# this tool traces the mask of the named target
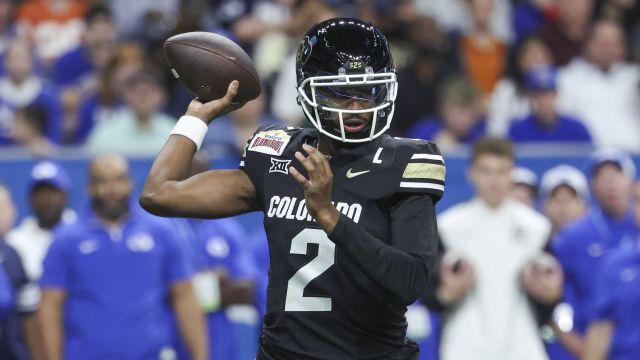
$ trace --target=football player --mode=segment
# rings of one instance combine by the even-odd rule
[[[444,192],[445,164],[435,144],[426,141],[394,138],[385,134],[392,119],[397,88],[396,76],[388,43],[383,34],[371,24],[356,19],[336,18],[317,24],[310,29],[300,44],[296,63],[298,102],[314,128],[303,129],[272,126],[259,129],[248,142],[239,170],[211,171],[187,178],[192,157],[213,119],[240,106],[232,102],[239,83],[233,80],[223,98],[206,103],[193,100],[155,161],[139,201],[150,212],[163,216],[218,218],[254,211],[263,211],[270,252],[270,266],[267,303],[257,360],[316,359],[417,359],[417,345],[406,338],[405,307],[415,301],[428,285],[437,254],[437,233],[434,206]]]

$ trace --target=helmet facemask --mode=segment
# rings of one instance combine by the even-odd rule
[[[321,133],[333,139],[349,143],[367,142],[381,135],[389,128],[394,110],[394,105],[397,94],[397,82],[395,72],[374,73],[371,67],[366,67],[365,73],[348,74],[344,68],[340,68],[337,75],[315,76],[309,77],[303,80],[298,87],[298,94],[299,102],[307,118]]]

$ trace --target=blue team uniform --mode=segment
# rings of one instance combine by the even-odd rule
[[[427,120],[422,120],[417,123],[406,132],[406,137],[420,139],[428,140],[432,141],[439,132],[444,129],[444,120],[439,118],[428,118]],[[466,135],[458,140],[461,144],[471,144],[485,136],[487,131],[487,124],[485,119],[479,119],[472,127]]]
[[[57,89],[45,83],[35,98],[28,104],[23,106],[33,105],[41,107],[45,112],[47,117],[45,133],[46,138],[52,142],[58,144],[62,142],[63,122],[63,109],[59,99],[59,93]],[[13,135],[15,114],[22,106],[10,103],[5,99],[0,99],[0,145],[11,144]]]
[[[0,281],[0,286],[2,286],[3,297],[6,301],[6,290],[12,291],[12,304],[9,309],[2,312],[0,320],[0,359],[7,360],[25,360],[30,358],[22,335],[21,316],[33,312],[37,310],[38,302],[37,291],[33,287],[36,285],[30,283],[22,265],[21,259],[15,249],[6,243],[4,239],[0,238],[0,271],[3,278]]]
[[[172,322],[171,310],[167,298],[171,285],[189,279],[193,272],[174,231],[166,223],[145,213],[141,209],[132,207],[129,217],[118,229],[108,229],[89,211],[84,220],[58,229],[44,262],[44,270],[41,282],[43,289],[63,289],[67,295],[64,312],[65,350],[64,358],[69,360],[82,359],[98,360],[103,359],[158,359],[161,352],[171,352],[176,336]]]
[[[598,268],[605,254],[619,247],[632,248],[637,235],[636,225],[631,210],[622,219],[614,219],[605,214],[599,207],[592,207],[586,215],[563,229],[551,243],[552,248],[555,255],[561,264],[565,275],[565,300],[573,307],[574,315],[573,329],[584,335],[589,320],[590,306],[594,292],[594,280],[598,273]]]
[[[592,138],[584,124],[577,120],[563,115],[559,115],[556,123],[550,128],[545,127],[536,119],[534,115],[530,115],[522,119],[512,122],[509,132],[509,138],[513,141],[518,143],[527,142],[573,142],[592,143]]]
[[[264,229],[255,230],[251,237],[252,239],[252,251],[255,263],[258,270],[255,277],[256,285],[256,292],[255,301],[256,307],[261,318],[265,315],[266,311],[268,280],[268,276],[270,263],[269,252],[269,244]]]
[[[611,321],[614,325],[614,331],[609,350],[608,359],[613,360],[635,360],[640,359],[640,314],[638,310],[640,306],[640,249],[637,245],[630,249],[619,249],[606,256],[598,272],[595,283],[595,291],[592,312],[592,321]]]
[[[177,227],[185,240],[192,263],[198,271],[202,271],[223,268],[232,279],[254,279],[258,273],[250,250],[251,243],[242,227],[233,219],[204,220],[182,219],[176,219]],[[242,348],[255,347],[257,343],[257,329],[253,327],[252,332],[255,336],[249,343],[242,341],[243,335],[234,322],[222,308],[208,313],[207,318],[209,331],[210,359],[215,360],[232,360],[241,358]],[[255,354],[255,350],[250,350],[251,355]]]
[[[82,81],[86,81],[93,75],[95,69],[89,54],[89,50],[86,46],[82,45],[62,55],[56,62],[54,66],[53,76],[53,80],[56,85],[63,87],[75,85],[81,85]]]

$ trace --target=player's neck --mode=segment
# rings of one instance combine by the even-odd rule
[[[338,142],[331,139],[325,136],[320,135],[318,138],[317,144],[316,146],[319,151],[323,154],[328,157],[332,157],[336,152],[339,146]]]

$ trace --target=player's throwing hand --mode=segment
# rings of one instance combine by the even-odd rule
[[[229,85],[226,93],[224,97],[204,103],[197,99],[192,100],[188,106],[185,115],[197,117],[208,124],[215,118],[235,110],[243,106],[245,103],[234,103],[233,100],[237,94],[239,85],[239,81],[235,80],[229,83]]]
[[[325,155],[315,148],[307,144],[302,144],[303,150],[309,155],[305,157],[301,152],[296,152],[295,155],[309,175],[309,179],[305,178],[302,174],[293,167],[289,167],[289,172],[294,179],[303,187],[305,195],[307,209],[312,216],[327,233],[331,233],[339,219],[339,213],[335,207],[331,204],[331,196],[333,181],[333,174]]]

